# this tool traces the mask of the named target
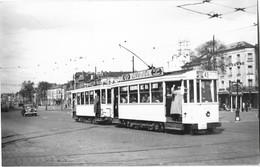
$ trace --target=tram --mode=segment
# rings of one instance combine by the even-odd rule
[[[84,88],[76,89],[71,91],[72,97],[72,118],[79,122],[100,123],[111,123],[112,121],[113,115],[112,110],[111,91],[111,87],[108,85],[95,85],[97,86],[93,86]],[[99,115],[95,114],[94,107],[95,109],[95,105],[100,108],[100,113]],[[94,98],[98,98],[98,102],[94,105],[96,99]]]
[[[201,130],[207,130],[214,133],[215,128],[221,126],[219,119],[217,84],[218,75],[216,71],[185,70],[170,72],[163,72],[163,68],[154,68],[148,70],[131,73],[122,76],[121,81],[111,85],[112,93],[112,104],[113,122],[117,123],[129,128],[140,129],[147,129],[155,131],[176,130],[187,131],[192,134],[193,134]]]

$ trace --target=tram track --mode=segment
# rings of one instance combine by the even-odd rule
[[[171,147],[167,146],[163,147],[157,147],[142,149],[138,149],[126,150],[118,151],[120,150],[114,151],[99,152],[83,153],[72,154],[56,155],[57,156],[69,156],[67,157],[90,155],[99,155],[114,154],[131,153],[145,152],[154,151],[159,151],[172,150],[181,149],[198,148],[210,146],[219,145],[227,145],[231,143],[233,144],[236,143],[244,143],[251,142],[251,140],[245,140],[241,141],[241,140],[239,141],[234,141],[217,143],[205,144],[190,145],[182,146],[175,146]],[[33,156],[29,156],[29,157],[42,157],[42,155],[35,155]],[[16,158],[24,158],[28,156],[17,156]],[[51,136],[49,135],[45,135],[43,136],[38,136],[40,137]],[[85,130],[85,128],[83,129],[79,129],[79,131],[81,130]],[[25,141],[29,139],[23,139]],[[91,129],[93,128],[89,128],[87,129]],[[36,138],[38,137],[34,137],[32,138]],[[49,156],[52,157],[52,155]],[[63,132],[66,133],[68,132]],[[61,134],[63,133],[58,133]],[[51,134],[54,135],[56,134]],[[32,139],[31,137],[30,139]]]
[[[43,131],[34,132],[22,134],[15,134],[2,137],[2,148],[4,148],[6,146],[16,142],[25,141],[32,139],[44,137],[56,135],[68,133],[73,132],[85,130],[89,130],[98,127],[96,126],[92,126],[92,127],[76,129],[72,129],[64,131],[57,132],[53,133],[51,133],[52,131],[53,130]],[[37,136],[23,137],[26,135],[36,134],[38,133],[44,133],[46,134],[35,135]],[[8,140],[10,138],[14,137],[17,136],[21,136],[21,138],[14,139]],[[8,141],[3,141],[3,139],[7,139]]]
[[[163,156],[157,157],[139,158],[127,159],[119,160],[121,159],[114,160],[110,160],[103,162],[86,162],[85,158],[81,157],[85,162],[75,162],[71,160],[67,159],[68,157],[72,158],[75,157],[79,158],[79,156],[89,155],[87,154],[82,154],[64,155],[60,155],[52,156],[54,155],[46,156],[35,156],[13,157],[9,159],[13,159],[20,158],[20,159],[27,158],[47,158],[52,159],[53,162],[55,158],[59,163],[63,164],[74,165],[87,165],[85,164],[100,165],[127,164],[135,164],[142,163],[139,161],[143,161],[146,163],[150,161],[148,160],[158,161],[162,160],[165,162],[161,163],[150,163],[145,165],[166,165],[179,164],[179,165],[183,164],[187,165],[188,164],[202,164],[206,162],[211,162],[211,161],[215,163],[219,161],[231,160],[238,159],[242,159],[258,157],[259,156],[255,154],[247,155],[239,155],[233,156],[239,152],[229,151],[228,152],[224,152],[220,153],[216,152],[209,153],[188,155],[174,156],[176,160],[173,160],[167,161],[167,159],[171,159],[172,156]],[[205,156],[209,157],[209,156],[213,158],[210,158],[204,159],[199,157],[207,157]],[[220,158],[216,158],[218,154],[222,154]],[[123,152],[119,152],[116,154],[120,154]],[[187,157],[189,157],[188,161]],[[63,159],[62,161],[59,159]],[[166,163],[165,161],[166,158]]]

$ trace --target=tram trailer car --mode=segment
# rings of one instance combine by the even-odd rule
[[[112,109],[114,114],[113,122],[118,123],[127,127],[136,129],[143,128],[156,131],[175,130],[188,131],[191,135],[201,130],[207,130],[213,133],[216,127],[220,127],[219,116],[217,86],[217,82],[218,76],[217,71],[184,70],[172,72],[164,73],[162,68],[157,68],[150,71],[142,71],[126,75],[122,77],[123,81],[112,85],[112,97],[113,105]]]
[[[105,85],[97,85],[99,86],[95,86],[77,89],[71,91],[72,97],[72,118],[76,120],[78,122],[99,123],[108,123],[108,124],[112,122],[113,115],[112,111],[111,96],[111,89],[109,86]],[[96,117],[96,115],[94,109],[95,94],[97,94],[99,98],[100,111],[100,116]]]

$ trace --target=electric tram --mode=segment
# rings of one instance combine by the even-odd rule
[[[156,131],[177,130],[187,131],[193,134],[200,130],[207,130],[213,132],[215,128],[221,126],[219,119],[217,84],[218,75],[216,71],[184,70],[164,73],[162,68],[154,68],[152,69],[123,75],[120,82],[111,85],[112,91],[112,98],[113,104],[112,108],[113,116],[113,121],[129,128],[140,129],[144,129],[143,128]]]
[[[108,85],[95,85],[97,86],[93,86],[84,88],[76,89],[71,91],[72,97],[72,116],[75,120],[79,122],[100,123],[111,123],[112,121],[113,115],[112,111],[111,92],[111,87]],[[100,108],[99,110],[100,114],[98,115],[94,112],[95,105]],[[96,104],[95,104],[95,100],[97,100],[97,104]],[[94,98],[98,98],[98,100],[96,99]]]

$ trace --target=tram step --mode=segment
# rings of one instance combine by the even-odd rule
[[[167,122],[169,123],[165,123],[165,129],[172,130],[184,130],[184,127],[182,123],[172,122]]]

